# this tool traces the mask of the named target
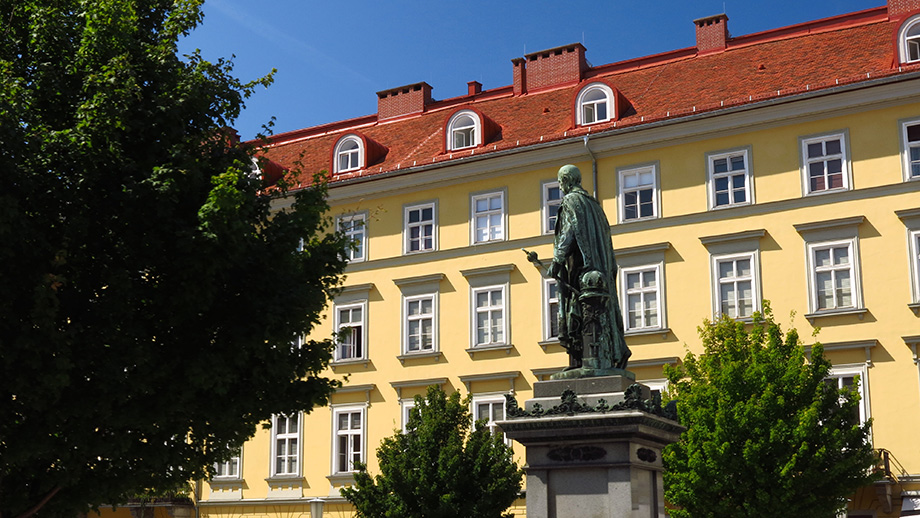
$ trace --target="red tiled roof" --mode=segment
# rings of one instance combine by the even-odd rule
[[[388,148],[386,155],[358,171],[333,176],[332,182],[447,161],[586,134],[600,132],[731,107],[917,70],[920,66],[898,68],[895,41],[897,25],[888,20],[886,7],[873,9],[728,40],[726,51],[697,55],[695,47],[588,69],[582,81],[515,96],[510,86],[431,103],[424,112],[380,121],[373,115],[276,135],[263,154],[283,166],[293,167],[302,153],[301,168],[307,177],[321,170],[331,170],[331,151],[339,137],[355,130]],[[576,94],[584,85],[600,80],[617,89],[629,105],[620,111],[619,121],[574,128],[573,112]],[[464,106],[474,109],[501,126],[495,138],[472,150],[444,152],[444,131],[448,117]]]

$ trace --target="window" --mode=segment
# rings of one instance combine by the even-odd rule
[[[599,83],[594,83],[584,88],[579,94],[577,100],[577,125],[588,125],[611,120],[611,115],[614,97],[612,89],[606,85]]]
[[[354,135],[348,135],[339,140],[335,148],[335,158],[334,171],[338,173],[356,170],[362,168],[362,161],[364,152],[362,140],[358,137]]]
[[[437,249],[436,232],[436,206],[434,202],[421,205],[409,206],[405,207],[405,253],[413,253],[431,251]]]
[[[717,298],[715,306],[715,316],[722,315],[735,319],[751,318],[754,311],[759,310],[759,299],[755,282],[756,254],[752,252],[743,254],[724,256],[713,256],[714,292]]]
[[[299,423],[299,413],[291,416],[277,415],[273,416],[272,431],[272,455],[273,459],[272,476],[295,475],[299,474],[299,440],[300,436]]]
[[[405,331],[405,339],[404,348],[405,354],[432,352],[436,350],[435,335],[435,314],[436,298],[434,294],[404,297]]]
[[[859,307],[859,298],[857,293],[856,248],[856,239],[852,240],[809,245],[810,268],[812,277],[812,308],[814,312],[819,311]]]
[[[623,285],[622,290],[626,314],[624,318],[625,330],[630,331],[661,328],[659,316],[660,285],[659,278],[660,265],[653,265],[621,269],[619,275]]]
[[[641,167],[619,170],[619,179],[620,200],[619,205],[621,222],[653,218],[657,217],[657,204],[658,200],[657,183],[657,165],[650,165]]]
[[[405,399],[400,402],[401,406],[401,429],[403,433],[407,432],[408,428],[407,428],[411,411],[415,406],[415,399]]]
[[[557,181],[542,183],[543,234],[550,234],[554,233],[557,216],[562,199],[562,193]]]
[[[474,327],[473,331],[474,341],[474,346],[483,346],[506,344],[505,286],[492,286],[473,289],[472,294],[474,305]]]
[[[709,200],[711,209],[749,204],[753,203],[753,196],[748,149],[728,152],[708,154],[709,182]]]
[[[452,116],[448,124],[447,139],[447,150],[456,150],[474,147],[481,143],[481,125],[479,117],[475,112],[468,110],[464,110],[459,112]]]
[[[905,181],[914,180],[920,180],[920,119],[916,118],[911,120],[902,121],[901,126],[902,151],[903,169]],[[920,22],[916,25],[920,30]]]
[[[920,14],[910,18],[903,24],[899,34],[899,49],[900,59],[902,63],[907,63],[920,61]]]
[[[813,194],[850,189],[850,176],[846,146],[846,132],[833,133],[835,134],[824,135],[801,139],[801,146],[803,170],[804,194]]]
[[[240,450],[236,450],[232,456],[226,461],[215,463],[215,473],[214,478],[240,478]]]
[[[851,424],[856,425],[861,425],[865,423],[869,417],[869,411],[867,383],[867,370],[864,364],[855,364],[857,365],[832,366],[829,376],[825,379],[825,383],[832,387],[839,389],[848,389],[859,394],[860,398],[860,402],[854,410],[851,420]]]
[[[347,252],[347,259],[351,262],[357,262],[365,260],[366,248],[366,235],[365,233],[366,217],[365,213],[338,216],[338,228],[345,236],[348,241],[349,245]]]
[[[916,230],[909,233],[909,246],[913,287],[913,293],[914,303],[920,303],[920,230]]]
[[[501,241],[505,239],[505,226],[504,191],[490,193],[471,196],[472,223],[473,243],[482,243],[496,241]]]
[[[334,408],[333,413],[334,431],[333,474],[355,472],[354,463],[364,461],[364,419],[365,411],[364,407]]]
[[[474,397],[472,401],[474,422],[484,421],[483,425],[487,427],[493,435],[504,436],[502,430],[494,423],[504,420],[504,412],[505,402],[503,397]],[[511,446],[511,439],[504,438],[506,444]]]
[[[335,357],[335,361],[344,361],[364,358],[366,352],[365,348],[366,336],[365,316],[366,302],[354,304],[336,306],[335,313],[337,337],[337,343]]]
[[[556,280],[551,278],[544,278],[544,297],[545,301],[544,308],[544,340],[548,340],[558,339],[558,309],[559,305],[558,292],[558,288]]]

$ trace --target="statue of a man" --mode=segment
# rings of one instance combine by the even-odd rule
[[[616,278],[617,268],[608,221],[599,202],[581,187],[581,172],[573,165],[565,165],[558,171],[558,180],[563,196],[556,220],[554,254],[549,274],[556,279],[559,296],[558,317],[559,341],[569,352],[570,364],[567,370],[600,371],[612,369],[625,369],[631,353],[625,343],[623,321],[616,292]]]

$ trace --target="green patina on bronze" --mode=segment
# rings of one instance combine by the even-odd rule
[[[625,343],[623,320],[616,291],[617,266],[608,221],[600,204],[581,185],[581,172],[573,165],[565,165],[559,169],[558,177],[560,188],[564,195],[557,215],[553,261],[547,272],[557,281],[559,292],[559,341],[568,353],[570,361],[567,370],[553,375],[553,379],[563,379],[599,376],[623,375],[631,352]]]

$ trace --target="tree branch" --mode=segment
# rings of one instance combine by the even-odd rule
[[[15,518],[28,518],[36,513],[56,494],[60,491],[61,487],[60,486],[56,486],[47,494],[34,506],[30,509],[24,513]]]

